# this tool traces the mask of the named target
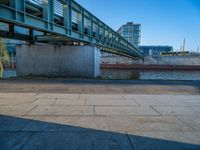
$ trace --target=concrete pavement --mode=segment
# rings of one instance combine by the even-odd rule
[[[130,149],[139,150],[200,150],[200,95],[148,94],[126,94],[122,93],[108,94],[75,94],[53,93],[5,93],[0,93],[0,150],[63,150],[67,149],[72,150],[87,149],[92,150],[97,149],[115,150],[122,149],[126,150]]]
[[[25,79],[17,78],[16,79],[4,80],[0,80],[0,92],[10,93],[22,93],[26,92],[31,93],[49,93],[80,94],[135,94],[180,94],[178,95],[184,94],[188,94],[193,95],[200,94],[200,81],[166,81],[136,80],[95,80],[81,79],[77,79],[49,78],[51,79],[45,78],[29,78]]]

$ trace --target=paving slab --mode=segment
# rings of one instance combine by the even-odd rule
[[[85,99],[93,99],[91,100],[100,99],[105,99],[103,100],[107,99],[111,99],[109,100],[116,99],[125,99],[124,96],[124,94],[82,94],[79,96]]]
[[[179,101],[173,100],[169,98],[167,99],[157,99],[154,97],[148,99],[136,98],[138,99],[134,98],[134,101],[140,105],[145,106],[182,106],[183,104]]]
[[[25,93],[27,92],[23,93],[17,93],[11,92],[13,93],[9,93],[3,92],[5,93],[0,93],[0,98],[8,98],[6,99],[11,98],[15,98],[19,99],[24,98],[32,98],[38,93]]]
[[[200,96],[198,95],[168,95],[168,98],[165,99],[166,96],[167,98],[167,95],[161,97],[161,95],[159,95],[160,98],[158,99],[162,99],[168,101],[169,99],[169,103],[172,103],[170,104],[175,106],[177,105],[182,106],[180,105],[185,106],[200,106]]]
[[[37,106],[37,107],[27,114],[28,115],[41,115],[48,116],[52,115],[53,116],[57,116],[61,115],[59,116],[72,115],[93,115],[94,113],[94,107],[92,106]]]
[[[194,107],[189,107],[197,113],[195,114],[199,114],[200,116],[200,107],[198,106],[192,106]]]
[[[168,132],[170,131],[164,132],[150,132],[144,131],[146,132],[128,132],[129,137],[134,147],[134,150],[177,150],[199,150],[200,148],[200,138],[193,133],[193,132],[188,131],[182,132],[184,131],[178,131]]]
[[[154,98],[155,99],[170,98],[170,97],[174,99],[181,100],[199,100],[200,95],[196,95],[182,94],[124,94],[124,98],[137,98],[148,99],[152,99],[153,96]]]
[[[0,114],[3,115],[25,115],[35,107],[36,106],[32,105],[22,104],[24,105],[9,106],[0,106]]]
[[[200,100],[188,100],[186,101],[182,101],[181,103],[185,106],[195,106],[193,107],[197,106],[200,107]]]
[[[200,139],[200,132],[199,131],[194,133],[197,135]]]
[[[51,98],[47,99],[49,98],[45,99],[47,98],[37,98],[36,100],[31,103],[31,105],[48,105],[46,106],[51,105],[53,105],[55,103],[56,99],[55,98],[49,99]]]
[[[196,112],[196,111],[191,108],[193,107],[181,106],[152,106],[154,109],[162,115],[194,115],[194,116],[199,112]]]
[[[34,97],[39,98],[47,98],[45,99],[50,98],[75,98],[75,99],[79,97],[79,94],[65,94],[51,93],[40,93]]]
[[[126,134],[119,134],[117,133],[92,131],[90,132],[36,132],[31,138],[25,145],[22,149],[23,150],[42,150],[46,149],[51,150],[62,150],[66,149],[75,150],[83,149],[88,150],[120,150],[132,150],[132,147]]]
[[[132,100],[128,100],[114,99],[101,99],[95,98],[97,99],[86,99],[86,105],[90,105],[101,106],[137,106],[138,104]]]
[[[192,128],[191,128],[180,121],[173,116],[110,116],[112,117],[107,117],[110,130],[115,131],[192,131]]]
[[[180,116],[181,115],[177,116],[175,117],[182,121],[186,124],[194,129],[194,130],[198,132],[199,131],[200,133],[200,114],[199,115],[195,115],[185,116],[182,115]]]
[[[178,100],[183,101],[187,101],[185,100],[190,101],[196,101],[194,100],[199,101],[200,101],[200,95],[183,95],[185,94],[172,95],[166,94],[168,95],[163,95],[166,97],[171,96],[169,97],[174,97],[172,98]],[[158,95],[161,97],[162,97],[164,96],[162,95]]]
[[[155,94],[124,94],[124,98],[129,99],[136,99],[141,100],[139,99],[148,100],[153,98],[154,100],[157,95]]]
[[[29,124],[23,128],[23,131],[82,131],[94,129],[103,130],[108,131],[109,129],[106,118],[102,116],[34,116]]]
[[[130,94],[132,95],[125,95],[125,98],[128,99],[134,100],[136,102],[141,105],[147,105],[147,106],[151,105],[171,106],[199,106],[200,104],[200,96],[196,95],[151,95],[153,94],[145,95],[134,95]]]
[[[35,98],[2,98],[4,99],[0,99],[0,105],[7,105],[12,106],[15,105],[13,106],[18,105],[29,104],[33,102],[34,100],[35,102]]]
[[[95,106],[95,115],[101,115],[110,116],[111,115],[115,116],[115,115],[119,116],[134,115],[159,115],[158,113],[149,107],[134,106],[130,107],[124,106]]]
[[[59,99],[61,98],[57,99],[56,100],[54,104],[55,105],[85,105],[85,100],[83,99],[70,98],[66,99]]]
[[[22,148],[30,138],[31,137],[33,133],[31,132],[0,132],[0,149],[3,150],[21,150]]]
[[[26,117],[22,116],[18,117],[5,115],[0,115],[0,131],[8,132],[10,131],[14,131],[16,132],[21,131],[32,121],[33,117],[29,117],[28,120]]]

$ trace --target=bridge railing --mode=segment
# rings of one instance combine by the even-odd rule
[[[15,24],[24,26],[29,28],[48,33],[63,35],[73,39],[86,42],[95,44],[99,46],[102,50],[114,52],[115,53],[128,55],[134,57],[142,57],[137,48],[132,45],[112,29],[73,0],[13,0],[0,0],[0,11],[5,13],[0,13],[0,21],[5,20],[6,22],[10,22]]]

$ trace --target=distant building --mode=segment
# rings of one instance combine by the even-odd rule
[[[187,51],[176,51],[174,52],[163,52],[162,51],[161,56],[165,57],[166,55],[166,57],[171,56],[186,56],[193,55],[189,53],[191,52]]]
[[[119,28],[117,32],[128,41],[133,45],[137,47],[140,45],[141,39],[141,24],[136,24],[132,22],[128,22],[127,24],[123,25]]]
[[[164,53],[171,52],[173,51],[173,47],[171,46],[139,46],[139,51],[145,56],[152,56],[153,58],[157,58],[161,57],[161,54]]]

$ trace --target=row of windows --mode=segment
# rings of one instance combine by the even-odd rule
[[[72,28],[77,31],[80,29],[78,29],[79,23],[80,25],[82,21],[82,17],[81,13],[78,12],[74,10],[72,10]],[[66,5],[64,5],[56,0],[54,2],[54,6],[55,14],[61,17],[63,17],[63,9],[69,7]],[[91,25],[91,20],[85,17],[84,20],[84,27],[86,28],[85,33],[90,29]],[[38,5],[40,5],[44,4],[44,0],[26,0],[28,1]],[[94,32],[98,32],[98,25],[95,23],[93,23],[93,30]],[[101,28],[100,27],[99,32],[102,36],[103,32],[103,29]],[[57,18],[58,22],[56,22],[62,25],[63,25],[62,20],[61,18],[61,23],[58,19],[60,18]],[[107,31],[106,34],[107,35],[108,35]]]
[[[84,33],[87,34],[91,34],[90,29],[91,26],[93,31],[92,36],[101,36],[104,34],[108,39],[113,40],[125,46],[132,48],[126,41],[122,39],[110,29],[105,25],[106,30],[102,27],[102,23],[100,21],[100,24],[95,23],[95,22],[92,24],[91,20],[85,16],[83,20],[82,15],[82,14],[75,10],[74,11],[75,7],[72,11],[71,17],[72,19],[72,30],[79,31],[81,30],[82,25],[82,21],[85,21],[83,22],[84,26]],[[48,0],[26,0],[27,2],[25,6],[25,10],[27,14],[28,13],[37,17],[44,18],[45,13],[43,13],[44,9],[44,4],[46,5],[48,2]],[[66,5],[64,5],[56,0],[54,2],[54,14],[53,18],[54,23],[61,25],[64,25],[64,16],[63,18],[64,9],[68,8],[68,6]],[[17,32],[19,31],[23,34],[29,34],[29,30],[25,28],[17,27],[16,25],[15,30]],[[7,28],[4,30],[8,30],[8,27],[4,27],[2,28]],[[34,6],[34,10],[33,8]]]
[[[132,26],[130,27],[125,27],[121,29],[124,31],[134,31],[137,30],[135,31],[140,30],[140,27],[138,26]]]

